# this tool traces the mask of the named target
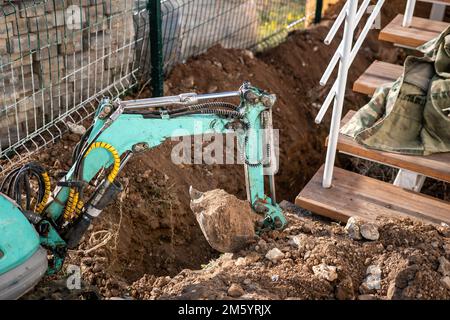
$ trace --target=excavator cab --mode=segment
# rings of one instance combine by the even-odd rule
[[[34,227],[30,223],[13,200],[0,193],[0,206],[1,210],[0,215],[0,300],[12,299],[21,296],[34,287],[46,272],[48,266],[46,250],[41,247],[39,236]]]

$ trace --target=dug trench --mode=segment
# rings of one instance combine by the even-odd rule
[[[221,255],[212,249],[205,239],[189,206],[190,200],[188,190],[190,185],[202,191],[220,188],[242,199],[246,197],[244,172],[242,165],[177,165],[171,161],[171,153],[176,142],[166,142],[161,146],[132,158],[120,175],[125,189],[116,201],[104,211],[78,249],[70,251],[66,264],[81,265],[84,284],[96,291],[101,297],[130,296],[137,298],[230,298],[234,297],[259,298],[354,298],[359,295],[368,298],[403,296],[417,298],[449,298],[450,290],[441,285],[437,259],[445,254],[443,250],[449,244],[444,231],[408,221],[380,221],[380,241],[366,243],[351,240],[345,234],[343,226],[302,213],[300,219],[297,214],[289,213],[290,228],[285,231],[268,233],[247,249],[235,255]],[[304,30],[292,32],[283,44],[256,55],[247,50],[227,49],[217,46],[175,67],[166,78],[165,89],[167,95],[194,91],[200,93],[236,90],[245,80],[278,96],[274,111],[274,127],[280,131],[280,168],[276,178],[278,198],[292,201],[324,161],[324,142],[328,132],[329,114],[321,126],[314,125],[314,117],[331,86],[319,87],[319,80],[339,41],[335,40],[334,45],[326,46],[322,43],[332,21],[325,19],[321,24]],[[376,59],[395,63],[404,57],[404,51],[378,41],[376,32],[370,33],[350,71],[350,84]],[[49,169],[53,184],[59,172],[71,166],[71,150],[81,137],[72,133],[35,157]],[[52,277],[45,280],[25,298],[80,298],[75,290],[70,293],[52,289],[54,284],[63,281],[65,277]],[[368,265],[380,265],[381,271],[386,274],[378,289],[362,288]],[[311,267],[322,263],[337,266],[338,279],[311,278]],[[367,97],[354,93],[349,89],[346,95],[345,110],[358,108],[367,102]],[[279,248],[283,255],[281,262],[264,258],[268,250]],[[392,11],[385,7],[386,22],[392,18]],[[151,93],[144,89],[136,98],[148,97]],[[406,258],[412,254],[417,261]],[[347,159],[340,159],[348,167]],[[294,237],[303,237],[296,243]],[[400,1],[392,1],[393,7]],[[423,269],[417,270],[420,263]]]

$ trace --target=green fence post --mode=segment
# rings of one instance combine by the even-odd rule
[[[322,17],[323,1],[324,0],[316,0],[316,6],[314,22],[315,24],[320,23]]]
[[[164,79],[163,62],[163,52],[162,29],[161,8],[161,4],[160,0],[149,0],[148,5],[149,16],[150,26],[150,37],[151,59],[151,79],[152,93],[153,97],[160,97],[164,95],[163,84]]]

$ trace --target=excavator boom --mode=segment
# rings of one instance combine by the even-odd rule
[[[67,249],[76,248],[91,223],[122,190],[118,175],[132,155],[154,148],[170,138],[191,135],[215,133],[236,133],[244,165],[247,188],[247,199],[255,212],[262,214],[262,229],[284,228],[286,220],[275,200],[273,173],[266,168],[274,163],[272,139],[264,136],[271,131],[271,114],[275,96],[244,83],[238,91],[201,95],[190,93],[175,96],[127,101],[104,99],[97,110],[93,123],[74,150],[72,167],[59,182],[51,198],[48,175],[42,167],[33,163],[12,172],[1,186],[0,205],[0,298],[16,298],[34,286],[47,269],[48,275],[57,272],[61,269]],[[39,187],[38,202],[34,207],[30,205],[29,190],[21,188],[29,180],[28,173],[38,177]],[[85,190],[88,186],[103,171],[108,172],[87,199]],[[239,106],[224,102],[210,102],[214,99],[234,98],[240,98]],[[266,195],[264,175],[269,171],[269,196]],[[20,271],[24,269],[33,271],[24,276]],[[48,262],[44,253],[46,248],[50,257]],[[25,201],[21,194],[27,190]],[[167,108],[174,105],[178,108]]]

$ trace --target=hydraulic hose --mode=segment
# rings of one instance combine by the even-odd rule
[[[95,149],[102,148],[108,151],[112,155],[113,159],[113,167],[107,178],[109,183],[113,183],[117,176],[120,169],[121,160],[118,151],[111,145],[105,142],[93,142],[87,150],[83,158],[83,160]],[[68,200],[65,207],[64,214],[64,218],[67,220],[72,220],[78,217],[83,209],[84,203],[81,198],[80,193],[76,188],[70,188]]]
[[[0,187],[0,191],[3,192],[11,198],[15,200],[18,205],[24,210],[32,210],[32,192],[30,183],[30,179],[34,179],[37,183],[37,194],[35,198],[35,205],[34,210],[38,213],[42,213],[49,199],[51,191],[50,179],[45,169],[41,165],[31,162],[16,169],[15,169],[8,174],[3,181]],[[25,207],[23,204],[23,192],[25,195]]]
[[[215,114],[223,116],[229,116],[237,118],[242,118],[242,115],[238,111],[239,107],[231,103],[223,102],[209,102],[207,103],[199,104],[181,108],[169,110],[164,110],[165,114],[173,118],[175,117],[198,114]],[[131,111],[124,112],[127,114],[139,114],[144,116],[144,118],[152,118],[157,119],[162,117],[162,114],[161,110],[143,111]]]
[[[43,196],[41,201],[38,205],[36,209],[37,214],[38,213],[42,213],[47,203],[51,193],[51,186],[50,179],[47,172],[43,172],[42,175],[43,180],[44,184],[44,196]]]
[[[110,183],[113,183],[119,171],[120,167],[120,162],[121,162],[119,154],[115,148],[111,145],[105,142],[94,142],[89,148],[86,152],[84,156],[85,159],[93,149],[101,148],[105,149],[110,152],[113,158],[114,164],[113,162],[113,167],[110,173],[107,178]]]

